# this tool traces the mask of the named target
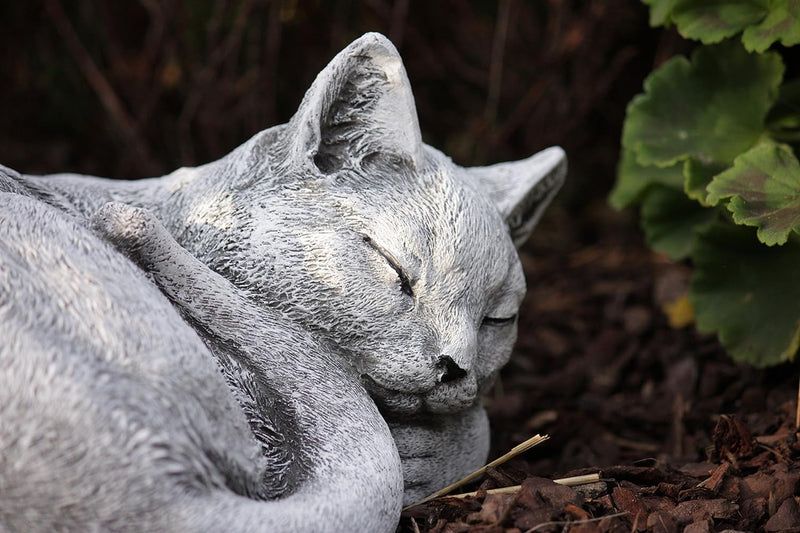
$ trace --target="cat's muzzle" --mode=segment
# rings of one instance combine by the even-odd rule
[[[418,392],[399,391],[383,385],[367,374],[363,374],[362,383],[381,411],[385,413],[404,416],[424,413],[445,414],[460,412],[473,406],[478,401],[479,389],[477,381],[473,374],[467,374],[457,379],[441,382],[425,390]]]

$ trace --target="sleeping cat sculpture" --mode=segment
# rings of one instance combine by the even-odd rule
[[[554,147],[523,161],[465,169],[422,142],[410,86],[398,53],[384,36],[369,33],[345,48],[319,75],[290,122],[261,132],[224,158],[197,168],[182,168],[164,177],[125,182],[68,174],[33,178],[0,168],[0,531],[394,531],[402,503],[411,503],[483,464],[488,450],[488,423],[479,399],[508,358],[516,335],[516,314],[526,286],[515,247],[524,241],[565,178],[564,152]]]

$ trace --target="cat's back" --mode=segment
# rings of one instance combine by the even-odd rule
[[[125,530],[129,524],[149,524],[158,529],[179,528],[159,509],[180,504],[180,495],[225,487],[244,495],[258,483],[258,449],[244,419],[200,338],[188,327],[158,290],[127,260],[72,217],[29,196],[0,191],[0,339],[0,494],[0,524],[15,530],[77,529],[78,524],[95,524],[104,529]]]

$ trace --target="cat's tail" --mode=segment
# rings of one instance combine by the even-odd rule
[[[386,498],[379,498],[374,488],[348,483],[342,483],[337,486],[317,486],[312,490],[303,490],[284,499],[272,501],[256,501],[222,490],[182,503],[174,515],[175,522],[165,525],[167,529],[178,531],[219,532],[233,533],[328,532],[360,531],[377,533],[394,531],[398,522],[400,509],[396,504],[388,505]],[[305,487],[311,487],[315,483],[308,483]]]

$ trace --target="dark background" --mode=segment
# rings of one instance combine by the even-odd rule
[[[414,91],[425,141],[445,151],[464,166],[521,158],[550,145],[563,145],[570,157],[570,182],[562,198],[579,207],[605,197],[613,179],[625,106],[652,68],[684,46],[674,33],[649,28],[646,7],[637,0],[582,1],[456,1],[370,0],[366,1],[192,0],[38,0],[29,2],[3,2],[0,8],[4,29],[0,34],[0,162],[26,174],[70,171],[122,178],[160,175],[182,165],[195,165],[220,157],[261,129],[288,121],[313,78],[337,52],[366,31],[379,31],[392,39],[403,57]]]

